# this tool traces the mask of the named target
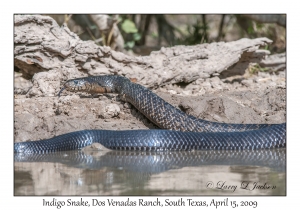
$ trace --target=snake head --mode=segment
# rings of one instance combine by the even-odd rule
[[[89,92],[91,89],[92,85],[90,81],[88,81],[84,78],[77,78],[79,79],[75,79],[69,80],[65,83],[63,87],[60,91],[58,95],[59,98],[60,96],[60,95],[65,89],[71,92],[80,92],[78,91],[85,92]]]
[[[64,85],[64,86],[60,91],[58,95],[59,97],[62,92],[65,89],[72,92],[84,92],[93,94],[96,93],[110,93],[115,92],[115,86],[116,80],[118,80],[119,76],[115,76],[110,75],[106,76],[93,76],[75,79],[68,80]]]

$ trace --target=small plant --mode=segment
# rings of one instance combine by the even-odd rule
[[[135,46],[135,42],[140,40],[141,38],[140,32],[139,34],[137,29],[135,23],[132,21],[128,19],[125,19],[121,24],[121,29],[127,34],[127,38],[128,38],[126,42],[124,47],[127,48],[131,49]]]
[[[258,64],[252,64],[252,65],[250,64],[248,68],[249,73],[252,74],[257,74],[259,72],[267,72],[269,69],[268,68],[264,68],[262,67]]]

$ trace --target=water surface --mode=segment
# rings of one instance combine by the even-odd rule
[[[182,152],[150,152],[108,151],[73,151],[34,155],[15,154],[14,177],[14,195],[183,195],[286,195],[286,149],[277,149],[275,150],[243,151],[204,151]]]

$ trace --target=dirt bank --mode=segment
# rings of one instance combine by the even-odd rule
[[[278,123],[285,122],[286,112],[286,99],[285,76],[284,71],[277,75],[266,73],[260,73],[243,80],[235,78],[230,83],[230,78],[220,80],[218,77],[206,79],[201,82],[197,81],[186,86],[170,85],[153,90],[155,92],[165,100],[174,106],[190,114],[203,119],[220,122],[231,123]],[[51,97],[35,97],[29,98],[25,95],[15,94],[15,114],[14,118],[15,122],[14,126],[16,142],[49,138],[54,136],[73,131],[85,129],[107,129],[111,130],[140,129],[151,129],[156,127],[132,106],[120,100],[119,96],[115,94],[108,94],[91,96],[86,94],[78,94],[70,93],[65,91],[59,99],[57,96]],[[16,86],[20,83],[16,81]]]

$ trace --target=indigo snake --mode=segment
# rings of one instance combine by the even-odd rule
[[[146,130],[130,130],[122,131],[100,130],[85,130],[72,132],[44,140],[16,143],[14,145],[14,151],[18,153],[43,153],[67,150],[79,149],[94,143],[100,143],[106,148],[118,150],[141,150],[154,151],[177,150],[244,150],[265,149],[285,147],[286,143],[286,123],[278,124],[232,124],[212,122],[196,118],[177,109],[154,93],[141,85],[132,82],[127,78],[115,75],[109,75],[105,76],[93,76],[69,80],[64,85],[59,94],[65,89],[72,92],[101,93],[118,93],[122,100],[130,103],[134,106],[152,122],[162,129]]]

